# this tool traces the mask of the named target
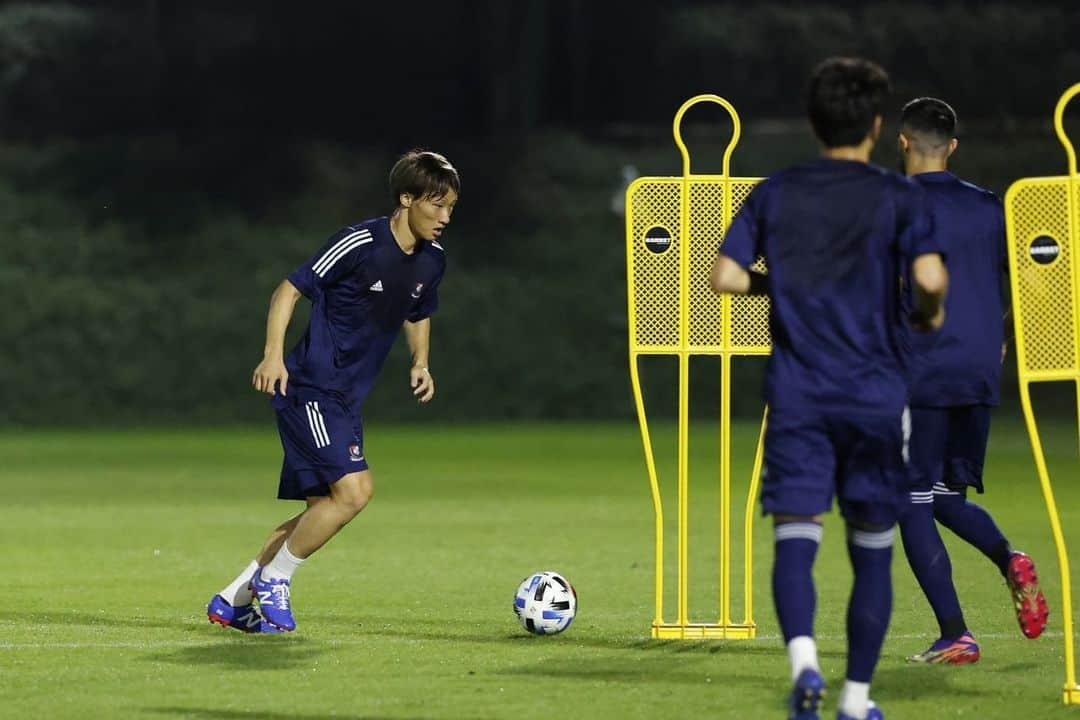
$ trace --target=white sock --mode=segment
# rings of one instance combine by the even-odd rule
[[[869,709],[869,684],[846,680],[841,692],[838,705],[838,710],[849,716],[858,720],[865,720]]]
[[[290,579],[295,571],[304,560],[295,556],[289,551],[287,541],[286,541],[279,550],[270,563],[263,568],[261,576],[263,580],[278,579]]]
[[[797,636],[788,643],[787,647],[791,668],[793,683],[804,669],[809,669],[820,671],[815,640],[809,636]]]
[[[251,603],[252,599],[252,594],[249,588],[249,583],[252,577],[258,568],[258,562],[253,559],[248,565],[234,580],[219,593],[228,603],[234,607],[244,606]]]

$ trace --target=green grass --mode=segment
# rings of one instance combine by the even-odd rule
[[[206,623],[205,602],[250,560],[268,530],[295,507],[272,500],[281,450],[271,424],[259,429],[9,432],[0,436],[0,556],[5,572],[0,605],[0,716],[16,718],[412,718],[684,718],[780,718],[787,684],[786,655],[777,637],[768,584],[771,544],[766,523],[755,532],[755,612],[760,638],[746,642],[685,643],[648,640],[653,610],[653,519],[640,443],[634,425],[429,426],[369,428],[367,447],[378,487],[373,505],[299,571],[293,592],[300,628],[289,636],[247,636]],[[974,668],[911,667],[902,658],[933,640],[934,621],[900,553],[895,559],[896,609],[872,693],[891,719],[1078,717],[1059,701],[1064,674],[1058,569],[1025,435],[1020,425],[999,424],[992,439],[985,500],[1017,545],[1035,555],[1053,613],[1047,635],[1034,643],[1020,637],[1000,578],[989,563],[965,544],[950,542],[959,592],[985,656]],[[716,613],[715,466],[715,425],[699,427],[692,446],[692,611],[698,621]],[[533,570],[557,568],[574,582],[581,598],[578,619],[562,637],[530,638],[514,623],[510,599],[519,580]],[[837,689],[844,670],[843,614],[850,577],[838,522],[832,517],[818,559],[818,631],[825,673]],[[1049,427],[1045,437],[1066,529],[1080,522],[1080,491],[1073,429]],[[756,427],[736,427],[736,537],[740,536],[746,477]],[[673,460],[660,463],[670,518]],[[670,427],[655,438],[661,457],[672,448]],[[741,619],[741,581],[735,578],[736,619]],[[673,567],[674,535],[669,533],[668,566]]]

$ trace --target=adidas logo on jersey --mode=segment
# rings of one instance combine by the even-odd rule
[[[377,280],[374,284],[370,286],[369,291],[379,292],[383,292],[383,285],[381,280]]]

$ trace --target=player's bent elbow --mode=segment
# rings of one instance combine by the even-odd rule
[[[713,293],[717,295],[722,294],[725,290],[723,286],[720,277],[719,279],[715,273],[710,276],[710,287]]]
[[[710,276],[710,287],[715,294],[719,295],[723,293],[746,293],[750,284],[750,277],[748,271],[729,258],[722,254],[718,256]]]

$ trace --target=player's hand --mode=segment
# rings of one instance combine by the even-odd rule
[[[280,357],[268,357],[263,359],[255,369],[253,374],[252,385],[256,390],[273,395],[275,391],[275,385],[282,396],[286,396],[286,388],[288,377],[288,372],[283,361]]]
[[[426,403],[430,401],[435,393],[435,385],[434,380],[427,368],[413,366],[410,371],[410,385],[413,389],[413,393],[417,398],[420,403]]]

